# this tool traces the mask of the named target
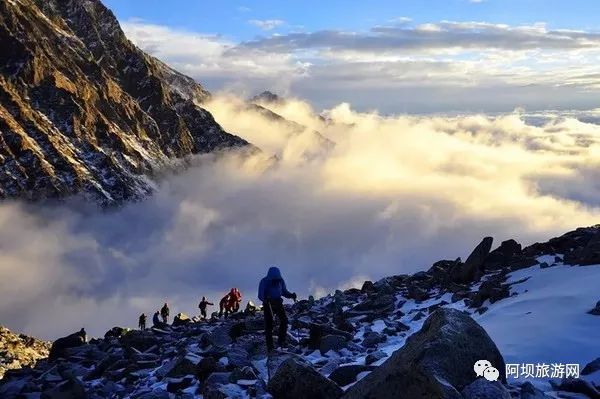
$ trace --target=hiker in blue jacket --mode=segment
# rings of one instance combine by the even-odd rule
[[[258,297],[263,303],[265,326],[265,332],[267,348],[271,352],[274,348],[272,332],[274,322],[273,315],[276,314],[279,321],[278,342],[279,346],[284,347],[286,343],[287,329],[288,320],[284,309],[282,296],[296,301],[297,295],[288,291],[285,282],[282,277],[280,270],[276,267],[270,267],[266,276],[260,282],[258,292]]]

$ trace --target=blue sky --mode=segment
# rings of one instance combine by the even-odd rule
[[[248,2],[225,1],[208,3],[197,0],[104,0],[105,4],[114,11],[119,19],[141,18],[149,22],[195,31],[221,34],[239,40],[247,40],[260,33],[260,29],[246,22],[252,19],[268,20],[275,19],[286,21],[286,25],[276,30],[285,32],[291,30],[347,29],[358,30],[368,29],[375,24],[383,24],[395,17],[408,17],[419,23],[445,20],[460,21],[482,21],[511,24],[531,24],[537,22],[545,22],[554,28],[582,29],[587,30],[599,28],[597,15],[600,11],[600,2],[593,0],[565,1],[557,0],[489,0],[478,2],[466,0],[383,0],[368,2],[336,0],[331,1],[299,0],[286,1],[264,0]]]
[[[265,89],[306,99],[318,108],[327,108],[346,101],[359,109],[377,109],[386,113],[475,112],[504,112],[519,108],[531,110],[556,109],[592,109],[598,107],[600,83],[600,33],[596,20],[600,10],[600,2],[591,0],[568,1],[544,0],[419,0],[362,2],[346,1],[226,1],[209,3],[187,0],[105,0],[106,5],[115,12],[129,38],[144,50],[194,78],[213,92],[225,91],[248,97]]]

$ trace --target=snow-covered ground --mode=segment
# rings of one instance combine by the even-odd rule
[[[489,305],[489,310],[482,315],[473,315],[474,319],[483,326],[499,348],[507,363],[579,363],[582,367],[600,355],[600,317],[588,314],[600,298],[600,266],[591,266],[575,267],[567,265],[560,265],[542,269],[536,266],[514,272],[509,277],[508,282],[515,282],[528,277],[527,281],[512,286],[511,293],[518,294]]]

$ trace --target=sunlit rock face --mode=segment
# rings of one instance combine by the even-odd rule
[[[0,3],[0,116],[0,198],[20,197],[32,200],[61,197],[81,193],[103,204],[112,204],[141,198],[153,190],[149,177],[159,169],[185,156],[247,145],[246,141],[225,132],[200,105],[210,94],[192,79],[177,72],[137,48],[126,38],[113,14],[100,1],[67,0],[9,0]]]
[[[33,367],[37,361],[48,356],[50,346],[50,342],[44,341],[22,334],[15,334],[8,329],[0,326],[0,379],[3,377],[7,370],[18,369],[29,366]]]

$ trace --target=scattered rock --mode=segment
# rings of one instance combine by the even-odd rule
[[[464,263],[456,266],[451,272],[453,281],[461,283],[465,283],[473,281],[483,269],[484,263],[490,251],[493,241],[493,237],[485,237],[475,248]]]
[[[83,327],[80,331],[58,339],[52,344],[49,355],[49,359],[54,360],[65,355],[67,349],[80,346],[86,344],[86,333]]]
[[[52,388],[45,391],[41,393],[41,399],[85,399],[89,397],[87,393],[83,384],[78,380],[73,378],[59,384]]]
[[[497,381],[490,382],[484,378],[478,378],[462,390],[462,394],[465,399],[511,399],[511,395],[504,385]]]
[[[337,368],[334,372],[329,375],[329,379],[341,386],[345,386],[352,383],[356,381],[357,375],[363,372],[367,371],[371,371],[375,369],[375,366],[357,365],[345,365]]]
[[[364,334],[364,339],[363,337],[362,345],[367,348],[377,347],[378,345],[379,344],[385,342],[388,338],[383,334],[371,331]]]
[[[582,375],[588,375],[600,370],[600,357],[599,357],[589,363],[582,369],[581,374]]]
[[[323,355],[331,350],[338,351],[347,346],[347,342],[346,337],[339,335],[325,335],[321,340],[319,350]]]
[[[385,352],[378,350],[367,355],[365,359],[365,365],[369,365],[387,357],[387,355]]]
[[[587,312],[592,315],[600,316],[600,301],[598,301],[595,307],[589,311]]]
[[[495,344],[481,327],[465,313],[452,309],[439,309],[426,320],[421,330],[408,338],[406,344],[375,370],[358,382],[345,393],[344,399],[354,399],[371,397],[380,399],[425,397],[430,398],[463,398],[459,392],[476,379],[472,366],[479,359],[487,359],[500,371],[502,383],[506,381],[504,374],[505,363]]]
[[[592,399],[600,399],[600,392],[589,382],[585,380],[578,378],[571,378],[567,379],[563,379],[558,385],[551,380],[550,382],[555,390],[583,394]]]
[[[302,399],[306,398],[317,399],[335,399],[341,397],[343,392],[341,388],[334,382],[328,379],[319,373],[310,366],[295,359],[288,359],[279,367],[268,384],[268,390],[275,398],[282,399]]]
[[[550,397],[546,395],[540,390],[536,388],[530,382],[526,382],[520,386],[520,399],[549,399]]]

